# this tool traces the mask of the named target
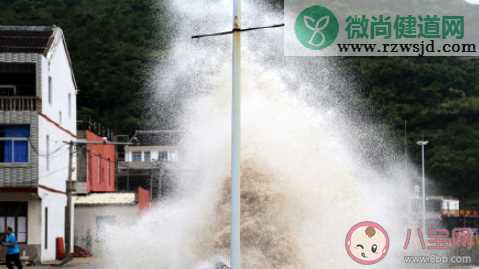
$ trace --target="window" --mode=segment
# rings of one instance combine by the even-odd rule
[[[45,221],[44,224],[44,248],[47,249],[48,249],[48,217],[48,207],[45,207],[44,210]]]
[[[68,95],[68,116],[70,119],[72,112],[71,114],[72,110],[72,102],[71,98],[72,96],[70,92]]]
[[[149,151],[145,151],[144,154],[144,161],[146,162],[150,162],[151,160],[151,152]]]
[[[27,222],[28,202],[0,202],[0,233],[3,233],[7,227],[11,227],[15,234],[19,243],[27,243]]]
[[[14,85],[0,85],[0,96],[15,96],[16,94],[16,86]]]
[[[48,134],[46,137],[46,168],[48,172],[50,169],[50,137]]]
[[[161,161],[168,161],[168,152],[166,151],[160,151],[158,154],[158,160]]]
[[[18,217],[17,218],[17,230],[16,228],[17,234],[17,241],[20,242],[26,242],[27,240],[27,217],[25,216],[20,216]]]
[[[141,159],[142,155],[141,157],[142,153],[140,152],[132,152],[132,161],[141,161],[142,157]]]
[[[28,125],[0,125],[0,163],[27,163],[29,160],[29,149],[28,142],[30,135],[30,129]]]
[[[59,123],[62,124],[62,113],[63,112],[59,111]]]
[[[52,104],[52,86],[53,88],[52,82],[52,78],[50,75],[48,78],[48,103],[51,104]]]

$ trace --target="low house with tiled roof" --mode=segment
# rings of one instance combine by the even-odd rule
[[[44,262],[56,259],[56,239],[61,238],[68,243],[73,241],[73,232],[66,236],[66,208],[67,201],[66,182],[69,177],[68,161],[69,157],[69,148],[64,142],[76,140],[76,97],[78,89],[75,80],[71,61],[63,32],[58,26],[0,26],[0,232],[8,226],[12,227],[21,245],[22,252],[32,259]],[[71,179],[75,179],[76,171],[72,169]]]
[[[94,256],[101,256],[104,242],[108,237],[108,233],[113,227],[133,225],[138,221],[141,213],[145,210],[150,207],[149,192],[139,187],[135,192],[116,192],[90,193],[86,195],[79,195],[75,197],[75,246],[86,250]]]

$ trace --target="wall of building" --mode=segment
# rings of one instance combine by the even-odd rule
[[[42,262],[55,260],[56,256],[56,238],[61,237],[65,239],[65,217],[66,195],[43,190],[39,190],[39,195],[41,198],[41,236],[41,260]],[[48,212],[48,218],[45,216]],[[45,208],[48,208],[47,212],[46,212]]]
[[[108,230],[108,225],[125,225],[127,226],[135,224],[139,216],[139,209],[137,205],[133,204],[134,205],[126,205],[106,206],[102,205],[94,206],[77,206],[75,209],[75,217],[76,221],[75,230],[75,245],[79,246],[88,250],[95,256],[101,255],[102,251],[102,245],[101,243],[104,238],[104,234],[101,229]]]
[[[41,85],[42,109],[42,113],[69,131],[76,134],[76,91],[74,81],[71,74],[69,62],[62,39],[57,37],[57,43],[53,45],[53,48],[46,57],[42,57],[42,70]],[[52,86],[52,101],[50,104],[48,98],[49,78],[51,76]],[[68,96],[70,96],[70,109],[69,106]],[[60,117],[60,111],[62,116]]]
[[[29,250],[27,254],[31,259],[36,260],[40,260],[41,238],[41,225],[42,221],[41,214],[41,200],[37,199],[34,200],[30,200],[28,204],[28,240]]]
[[[41,200],[37,199],[33,199],[35,200],[30,200],[28,204],[28,244],[35,245],[40,245],[41,243],[41,223],[42,219],[41,212]]]
[[[38,189],[38,194],[41,198],[41,261],[54,260],[56,255],[56,238],[61,237],[65,239],[65,228],[66,184],[69,174],[68,168],[69,148],[65,143],[76,139],[76,89],[62,38],[57,35],[56,43],[52,45],[52,49],[46,57],[41,56],[41,68],[39,94],[42,99],[42,108],[38,120],[38,141],[40,154],[39,163],[39,185],[47,188]],[[72,180],[76,180],[76,155],[72,157]],[[49,77],[51,77],[51,102],[49,102]],[[44,211],[48,207],[48,221]],[[46,234],[45,225],[49,228]]]
[[[90,192],[114,192],[116,187],[116,171],[115,167],[116,163],[116,150],[115,145],[93,144],[89,144],[86,146],[87,176],[87,183]],[[90,131],[86,131],[86,139],[91,142],[98,141],[103,142],[103,138]]]
[[[42,111],[39,117],[38,124],[39,132],[38,136],[40,153],[39,163],[39,184],[65,192],[65,183],[68,178],[68,169],[69,147],[64,143],[76,139],[76,91],[64,45],[61,38],[56,38],[56,42],[53,46],[47,57],[41,56],[41,71],[40,95],[42,99]],[[51,77],[52,97],[51,104],[49,101],[48,91],[49,87],[49,77]],[[73,154],[72,167],[75,168],[76,164],[76,156]],[[76,180],[76,169],[73,169],[72,179]],[[68,100],[69,93],[71,97],[70,102]],[[58,116],[61,111],[62,117]],[[67,112],[71,109],[71,113]]]
[[[64,142],[66,142],[76,139],[72,135],[57,127],[56,124],[45,118],[39,116],[39,127],[38,136],[39,152],[40,156],[38,160],[39,164],[39,184],[59,191],[66,192],[66,182],[68,178],[68,172],[69,146]],[[75,157],[73,157],[72,166],[75,167],[76,161]],[[75,179],[76,175],[75,169],[73,171],[72,178]]]

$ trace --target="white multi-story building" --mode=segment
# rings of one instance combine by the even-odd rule
[[[149,191],[153,200],[168,194],[173,187],[174,178],[177,173],[177,163],[179,159],[178,150],[178,145],[182,136],[181,132],[174,130],[138,130],[129,141],[131,143],[124,147],[124,160],[118,163],[117,191],[135,191],[139,186]]]
[[[126,146],[125,149],[125,162],[153,162],[157,161],[170,162],[174,162],[178,160],[178,152],[177,145],[181,136],[179,132],[174,130],[140,130],[135,132],[135,133],[131,140],[132,145]]]
[[[71,236],[65,238],[65,211],[67,198],[66,183],[69,176],[69,146],[65,143],[76,139],[76,102],[77,88],[68,51],[62,30],[56,26],[50,27],[0,26],[0,208],[0,233],[7,226],[14,228],[17,237],[27,255],[32,259],[44,262],[56,259],[56,239],[61,238],[66,241],[71,240]],[[74,168],[71,179],[75,180]]]

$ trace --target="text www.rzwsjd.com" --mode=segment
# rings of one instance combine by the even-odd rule
[[[431,54],[442,53],[440,54],[449,53],[477,53],[477,48],[476,44],[470,44],[448,43],[437,46],[433,39],[428,42],[423,41],[419,43],[386,43],[382,44],[360,43],[350,43],[352,44],[341,43],[337,44],[340,53],[382,53],[380,54],[388,53],[395,54],[393,53],[402,54],[416,54],[419,56],[423,56],[427,54]]]

